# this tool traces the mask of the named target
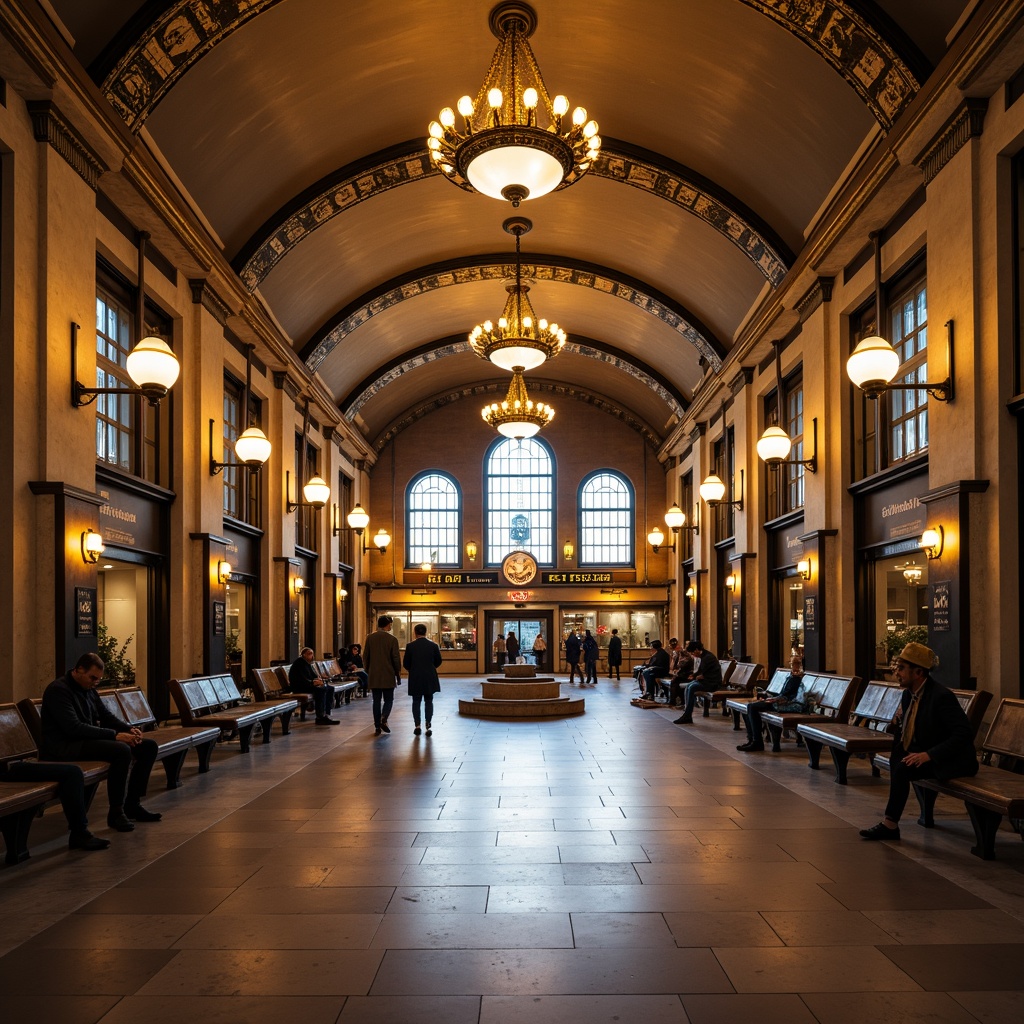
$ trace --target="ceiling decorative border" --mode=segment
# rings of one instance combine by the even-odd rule
[[[463,336],[457,339],[449,339],[395,362],[361,384],[341,403],[344,419],[351,424],[365,405],[405,374],[443,358],[462,354],[471,351],[468,340]],[[586,342],[570,337],[562,351],[602,361],[627,374],[640,382],[665,404],[671,414],[681,419],[686,409],[686,403],[645,367],[614,353],[607,351],[588,339]],[[531,376],[530,389],[537,387],[539,383]]]
[[[420,141],[413,140],[369,157],[325,177],[270,218],[241,249],[233,263],[247,289],[254,292],[283,258],[318,228],[357,205],[396,187],[440,175]],[[784,279],[794,255],[774,232],[734,197],[691,170],[629,144],[605,138],[601,156],[588,174],[629,185],[698,217],[742,251],[774,288]]]
[[[507,383],[492,382],[472,385],[438,395],[409,412],[389,425],[371,444],[377,455],[403,431],[427,415],[453,403],[464,399],[502,393],[507,389]],[[533,381],[529,384],[531,393],[543,393],[587,403],[619,420],[637,432],[654,451],[658,450],[661,440],[652,428],[604,396],[580,389],[568,384],[557,384]]]
[[[428,266],[394,279],[356,299],[315,333],[300,353],[310,372],[315,373],[329,354],[351,334],[374,317],[409,299],[446,287],[484,282],[509,280],[515,276],[515,268],[505,253],[475,257]],[[595,264],[548,255],[523,253],[522,277],[538,281],[550,281],[593,289],[626,301],[659,320],[676,332],[699,352],[716,371],[721,367],[725,348],[710,330],[680,304],[651,287],[622,273]]]

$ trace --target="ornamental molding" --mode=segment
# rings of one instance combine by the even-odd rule
[[[923,172],[926,185],[930,183],[935,177],[970,140],[981,136],[988,104],[988,98],[974,98],[968,97],[959,106],[948,122],[939,132],[915,163]]]
[[[37,142],[46,142],[82,178],[93,191],[97,190],[99,176],[108,169],[95,152],[52,101],[27,101],[26,106],[31,119],[34,137]]]

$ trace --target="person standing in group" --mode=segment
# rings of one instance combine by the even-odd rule
[[[288,676],[291,690],[296,693],[312,695],[315,709],[315,724],[320,725],[337,725],[339,721],[330,717],[330,712],[334,706],[334,687],[324,680],[313,666],[314,652],[310,647],[303,647],[299,657],[290,666]]]
[[[612,628],[611,635],[608,645],[607,657],[608,661],[609,679],[613,679],[613,671],[615,680],[621,680],[622,648],[622,639],[619,637],[617,628]]]
[[[542,635],[538,633],[534,641],[532,649],[534,654],[535,662],[538,671],[542,669],[544,658],[547,648],[546,642],[544,640]]]
[[[510,630],[507,635],[505,642],[508,664],[517,664],[517,660],[520,655],[520,643],[515,633]]]
[[[146,794],[149,778],[158,750],[157,743],[110,712],[95,691],[103,677],[104,663],[97,653],[86,653],[79,658],[74,668],[48,685],[42,698],[40,757],[42,761],[67,761],[88,760],[109,762],[110,767],[107,783],[109,809],[107,819],[108,826],[120,832],[132,832],[136,822],[157,822],[163,815],[145,809],[140,803]],[[80,820],[77,826],[83,840],[86,829]],[[99,848],[90,844],[81,848],[94,849]]]
[[[427,629],[425,624],[419,623],[414,626],[414,641],[406,647],[403,659],[403,665],[407,671],[408,692],[412,699],[412,710],[414,721],[414,735],[421,736],[421,700],[424,707],[424,717],[427,737],[432,734],[433,694],[440,691],[440,684],[436,669],[442,662],[442,656],[438,645],[426,637]]]
[[[499,632],[492,646],[493,651],[498,669],[502,669],[506,662],[506,645],[504,635]]]
[[[581,651],[581,645],[579,637],[576,634],[574,629],[571,628],[565,640],[565,654],[570,676],[569,683],[573,684],[577,671],[580,675],[580,683],[582,686],[583,680],[583,674],[579,667],[579,662]]]
[[[390,616],[380,615],[377,621],[377,630],[366,638],[363,647],[363,660],[371,691],[375,734],[389,733],[388,720],[393,704],[395,688],[400,684],[402,665],[398,641],[391,632],[393,620]]]
[[[590,630],[586,628],[584,638],[582,642],[582,650],[586,675],[585,683],[597,685],[597,665],[599,654],[598,645]]]

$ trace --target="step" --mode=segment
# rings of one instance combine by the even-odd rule
[[[482,684],[482,696],[486,699],[520,700],[539,699],[556,699],[560,697],[560,684],[554,680],[548,681],[529,680],[515,681],[492,681],[488,680]]]
[[[477,717],[498,718],[537,718],[566,717],[585,713],[585,699],[564,697],[555,699],[519,700],[489,700],[481,698],[459,701],[459,714]]]

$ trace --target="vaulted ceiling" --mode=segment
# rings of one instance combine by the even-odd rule
[[[509,205],[461,190],[435,173],[425,151],[426,126],[440,108],[479,88],[496,42],[487,25],[492,0],[394,0],[388,4],[334,0],[190,0],[140,4],[123,0],[50,0],[84,67],[132,131],[159,154],[245,284],[336,399],[341,413],[375,446],[440,400],[506,388],[508,377],[470,352],[465,336],[475,323],[500,315],[515,243],[500,229]],[[567,350],[527,376],[528,386],[603,405],[630,421],[656,444],[680,417],[705,374],[717,372],[748,315],[786,276],[820,210],[868,137],[887,132],[928,78],[967,0],[532,0],[539,24],[530,41],[550,92],[563,92],[600,122],[603,156],[579,183],[521,206],[535,226],[522,242],[536,312],[569,332]]]

